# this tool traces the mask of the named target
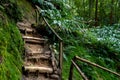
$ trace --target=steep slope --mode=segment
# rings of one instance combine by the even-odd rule
[[[16,22],[21,21],[26,21],[26,20],[31,23],[35,23],[35,13],[34,9],[33,9],[31,4],[26,0],[0,0],[0,80],[20,80],[22,75],[21,74],[22,70],[21,70],[23,62],[22,59],[22,55],[24,54],[22,54],[24,50],[24,46],[23,45],[24,43],[21,36],[20,32],[17,27]]]
[[[0,12],[0,80],[19,80],[21,76],[21,71],[22,61],[21,57],[23,49],[23,42],[18,29],[15,23],[10,21],[6,14],[2,12]]]

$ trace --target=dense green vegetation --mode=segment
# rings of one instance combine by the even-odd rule
[[[24,42],[22,40],[21,34],[20,33],[18,29],[16,23],[19,21],[23,21],[21,20],[25,19],[30,22],[33,22],[34,20],[35,13],[32,12],[33,8],[29,2],[25,0],[0,0],[0,80],[21,80],[22,76],[21,78],[22,73],[21,75],[22,70],[21,70],[23,62],[22,59],[22,53],[24,52],[23,48],[24,50],[24,44],[23,46]]]
[[[29,0],[34,5],[32,6],[37,5],[41,7],[41,11],[40,16],[42,16],[46,17],[49,22],[52,26],[64,40],[64,55],[63,70],[62,74],[63,80],[67,80],[68,79],[70,64],[71,66],[71,59],[76,55],[96,63],[100,65],[108,68],[119,73],[120,73],[120,14],[120,0],[106,0],[102,1],[98,0]],[[2,60],[0,63],[0,80],[20,80],[21,72],[20,72],[22,62],[21,58],[22,52],[21,52],[23,44],[20,34],[16,26],[16,22],[20,20],[25,16],[26,19],[32,18],[32,16],[36,16],[31,13],[31,6],[29,6],[29,3],[25,0],[1,0],[0,3],[0,59]],[[97,68],[93,67],[81,62],[78,62],[78,63],[80,67],[87,77],[91,80],[119,80],[119,78],[118,77],[114,75]],[[74,80],[82,80],[80,76],[76,70],[74,70]],[[3,4],[9,3],[11,4],[7,6]]]
[[[10,21],[8,17],[4,14],[1,11],[0,14],[1,12],[0,21],[0,55],[1,59],[0,66],[0,80],[20,80],[21,74],[22,59],[21,59],[23,48],[23,44],[22,39],[20,35],[19,31],[15,23]]]
[[[21,55],[22,57],[23,46],[22,37],[21,39],[20,34],[15,24],[10,22],[8,22],[7,25],[3,24],[5,25],[0,25],[0,55],[2,59],[2,60],[0,64],[0,80],[20,80],[22,62]]]
[[[23,15],[21,11],[22,11],[21,8],[23,7],[17,6],[21,4],[20,3],[18,4],[13,0],[0,0],[0,80],[21,80],[21,68],[23,63],[22,60],[23,47],[23,43],[24,44],[20,33],[17,27],[16,22],[21,20]],[[23,1],[18,1],[21,2]],[[24,13],[25,15],[25,12]]]
[[[120,31],[120,23],[119,25],[120,19],[120,14],[119,16],[120,10],[119,12],[120,1],[118,0],[115,1],[111,0],[97,1],[99,0],[60,0],[31,0],[33,3],[41,7],[41,11],[40,15],[46,17],[55,30],[60,34],[64,41],[64,54],[63,73],[63,80],[69,79],[68,78],[70,65],[71,63],[71,59],[76,55],[96,63],[109,69],[119,72],[119,67],[120,67],[119,63],[120,59],[120,44],[119,46],[120,38],[119,39]],[[78,62],[78,63],[80,67],[87,77],[91,80],[119,80],[119,78],[118,77],[114,75],[97,68],[93,67],[81,62]],[[74,74],[74,80],[81,80],[81,78],[75,69]]]
[[[118,38],[114,36],[113,37],[113,32],[114,34],[114,35],[119,36],[119,30],[117,26],[116,30],[109,26],[109,28],[107,27],[100,28],[96,29],[86,30],[87,31],[81,30],[80,32],[76,32],[76,36],[72,35],[66,37],[66,34],[63,39],[65,40],[65,48],[64,52],[66,56],[66,61],[64,61],[63,72],[64,78],[65,80],[67,75],[68,77],[68,74],[64,73],[64,71],[68,71],[71,63],[70,62],[71,59],[76,55],[80,56],[81,57],[96,63],[100,65],[108,68],[114,71],[118,71],[119,72],[120,51],[118,50],[120,49],[119,42],[119,38]],[[96,80],[100,79],[107,80],[120,80],[115,76],[111,75],[111,74],[97,68],[95,68],[83,63],[78,63],[81,65],[79,65],[83,72],[87,75],[90,80]],[[78,74],[79,73],[75,73],[74,75],[76,80],[76,76],[77,78],[77,80],[79,79]],[[110,33],[108,32],[113,31]],[[116,32],[115,34],[114,31]],[[108,76],[105,76],[106,75]]]

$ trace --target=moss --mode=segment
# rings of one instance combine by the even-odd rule
[[[21,72],[22,60],[23,46],[23,42],[19,31],[14,21],[10,21],[8,17],[4,15],[1,16],[3,17],[0,17],[1,18],[3,19],[0,19],[0,25],[1,23],[0,28],[0,55],[2,59],[2,60],[0,64],[0,80],[20,80],[21,76]]]
[[[24,45],[19,31],[16,25],[16,21],[17,22],[21,20],[28,20],[28,22],[34,23],[35,19],[35,12],[33,8],[30,3],[26,0],[0,0],[0,80],[20,80],[21,78],[21,73],[22,61],[23,45]]]

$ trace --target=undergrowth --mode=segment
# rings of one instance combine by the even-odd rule
[[[41,7],[42,10],[41,11],[40,16],[42,16],[46,17],[49,21],[49,22],[53,27],[59,34],[63,39],[64,43],[64,52],[63,71],[63,76],[62,74],[63,80],[67,80],[69,75],[69,70],[71,63],[71,59],[76,55],[91,61],[96,63],[107,68],[111,69],[111,70],[119,72],[120,64],[119,66],[120,56],[120,48],[119,41],[120,43],[119,32],[119,25],[117,26],[113,25],[112,27],[108,26],[101,28],[95,28],[87,29],[88,27],[89,26],[80,22],[84,19],[77,15],[75,8],[76,7],[72,7],[66,0],[61,1],[59,0],[31,0],[33,3]],[[119,80],[119,78],[118,77],[114,75],[97,68],[93,67],[81,62],[78,62],[79,66],[83,72],[87,75],[88,79],[93,80]],[[77,71],[75,69],[74,74],[74,80],[82,80]]]
[[[67,80],[69,75],[69,70],[71,63],[71,59],[76,55],[91,61],[114,71],[120,72],[119,69],[120,65],[119,64],[120,54],[119,49],[120,51],[119,40],[119,26],[116,27],[115,25],[111,27],[107,26],[103,28],[96,28],[86,29],[91,26],[89,26],[81,22],[80,21],[84,20],[80,17],[76,16],[75,12],[71,12],[71,11],[75,11],[75,8],[69,5],[70,4],[66,2],[68,1],[50,0],[46,1],[44,0],[38,1],[40,0],[30,0],[35,4],[36,4],[42,8],[40,11],[40,16],[46,17],[49,21],[49,22],[53,27],[59,34],[61,36],[62,36],[64,43],[64,53],[63,57],[64,57],[63,65],[62,80]],[[78,62],[79,66],[83,72],[87,75],[88,79],[93,80],[119,80],[119,78],[118,77],[114,75],[97,68],[93,67],[81,62]],[[76,80],[82,80],[82,78],[81,78],[76,70],[74,70],[74,75],[73,79]]]
[[[23,44],[22,39],[20,35],[20,33],[17,27],[14,22],[10,22],[7,18],[8,17],[4,17],[4,19],[6,19],[6,23],[5,21],[4,23],[5,20],[1,20],[3,21],[0,20],[0,53],[1,58],[0,69],[0,80],[20,80],[21,76],[20,77],[21,73],[22,59],[21,59],[23,48]]]
[[[21,39],[20,34],[15,24],[13,23],[8,23],[8,25],[1,25],[0,28],[0,55],[2,58],[2,62],[0,64],[0,80],[20,80],[22,62],[21,55],[22,57],[23,46],[22,37]]]
[[[68,78],[69,74],[64,73],[67,71],[71,71],[69,70],[71,63],[71,59],[76,55],[91,61],[96,63],[109,69],[115,71],[120,72],[119,69],[119,64],[120,54],[119,50],[120,50],[119,40],[118,35],[119,37],[119,26],[113,26],[111,27],[106,27],[95,29],[97,28],[93,28],[89,30],[87,29],[82,29],[78,31],[74,32],[74,34],[69,34],[71,35],[65,34],[67,35],[62,36],[64,40],[64,54],[65,56],[63,66],[63,80],[66,80]],[[101,69],[90,66],[89,65],[82,62],[78,62],[79,66],[83,72],[87,75],[88,79],[93,80],[119,80],[119,78],[112,74],[102,70]],[[74,73],[74,79],[77,80],[82,80],[78,74],[76,70]],[[114,32],[114,36],[113,34]],[[113,32],[110,32],[111,31]],[[113,46],[114,45],[116,46]]]
[[[22,59],[23,47],[23,43],[22,38],[18,29],[16,25],[16,22],[20,20],[21,20],[21,13],[19,9],[17,4],[12,0],[1,0],[0,3],[0,59],[1,57],[0,62],[0,80],[21,80],[21,75]]]

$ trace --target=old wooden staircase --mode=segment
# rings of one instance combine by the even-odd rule
[[[53,51],[49,44],[48,39],[43,38],[43,36],[37,32],[36,28],[34,28],[31,26],[32,25],[27,23],[21,22],[17,23],[18,27],[20,31],[25,44],[25,51],[23,57],[24,61],[22,69],[23,73],[22,78],[22,80],[61,80],[62,64],[62,40],[50,26],[46,20],[44,19],[43,19],[45,23],[50,29],[53,33],[54,34],[55,34],[59,41],[58,40],[59,46],[59,59],[56,59]]]

